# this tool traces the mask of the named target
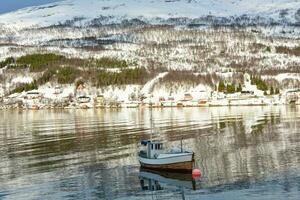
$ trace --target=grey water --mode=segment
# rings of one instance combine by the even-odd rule
[[[158,199],[290,199],[299,199],[300,195],[300,107],[294,106],[263,107],[255,106],[243,107],[180,108],[153,109],[153,125],[154,129],[151,133],[150,113],[148,109],[94,110],[51,110],[29,111],[8,110],[0,111],[0,199]],[[195,167],[201,170],[203,176],[194,182],[195,188],[175,185],[172,178],[153,180],[158,189],[141,187],[141,174],[137,157],[140,139],[161,139],[169,148],[179,146],[182,138],[184,148],[189,149],[195,152]]]

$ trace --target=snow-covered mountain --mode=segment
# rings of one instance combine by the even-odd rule
[[[221,80],[233,82],[241,79],[241,72],[258,73],[267,80],[270,85],[282,88],[298,87],[300,83],[299,79],[300,53],[300,0],[294,0],[64,0],[54,3],[21,9],[10,13],[0,15],[0,61],[3,66],[0,70],[0,89],[5,86],[8,91],[18,82],[25,81],[24,77],[30,77],[36,81],[37,74],[26,69],[22,70],[9,69],[5,64],[5,60],[10,57],[17,59],[22,56],[39,53],[52,53],[71,58],[88,60],[93,59],[110,58],[129,62],[129,69],[140,68],[145,68],[154,73],[169,72],[157,90],[172,91],[186,91],[201,84],[213,87]],[[156,87],[149,81],[151,87],[145,86],[145,91]],[[162,78],[158,76],[154,83]]]
[[[300,0],[65,0],[63,1],[40,6],[35,6],[22,9],[6,14],[0,15],[0,24],[6,27],[22,28],[39,27],[62,24],[69,25],[99,25],[125,22],[134,23],[175,23],[196,24],[210,22],[230,24],[231,23],[248,24],[252,25],[257,23],[260,24],[300,24]]]

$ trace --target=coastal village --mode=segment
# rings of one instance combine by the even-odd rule
[[[221,106],[254,106],[275,105],[300,104],[300,89],[290,89],[276,93],[278,94],[267,94],[263,91],[258,89],[256,85],[251,84],[250,75],[246,73],[244,76],[244,83],[240,92],[230,93],[214,91],[203,87],[172,96],[172,94],[164,95],[156,95],[155,93],[141,94],[137,95],[133,93],[124,98],[125,95],[121,94],[117,95],[99,93],[99,91],[90,89],[82,83],[77,86],[61,87],[62,86],[50,87],[41,87],[36,90],[18,93],[14,93],[8,96],[4,96],[2,91],[0,91],[0,109],[30,109],[34,110],[45,109],[53,109],[57,108],[64,109],[80,109],[103,108],[127,108],[152,107],[198,107]]]

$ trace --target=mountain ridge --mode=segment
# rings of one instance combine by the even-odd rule
[[[216,0],[199,1],[197,0],[154,0],[150,1],[142,0],[121,0],[117,1],[107,0],[64,0],[64,1],[52,3],[40,6],[35,6],[21,9],[13,12],[0,15],[0,24],[5,27],[10,27],[18,29],[36,27],[45,27],[53,25],[61,25],[70,22],[75,26],[88,26],[95,25],[96,20],[98,25],[118,24],[126,21],[139,20],[144,23],[151,24],[182,24],[187,25],[191,24],[212,23],[229,25],[238,23],[238,25],[281,24],[300,25],[300,2],[296,0],[280,0],[275,2],[271,0],[260,1],[256,0],[251,1],[243,0],[238,1]]]

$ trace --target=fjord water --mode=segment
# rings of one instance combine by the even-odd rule
[[[203,177],[196,181],[196,191],[189,188],[179,188],[173,185],[163,184],[162,190],[154,191],[142,190],[139,177],[139,164],[137,158],[139,140],[150,138],[149,109],[96,110],[52,110],[30,111],[1,111],[0,126],[0,199],[184,199],[298,199],[300,194],[300,107],[293,106],[277,107],[234,107],[153,109],[154,132],[151,137],[163,140],[168,147],[178,146],[182,137],[184,147],[194,151],[196,155],[196,167],[202,171]]]

